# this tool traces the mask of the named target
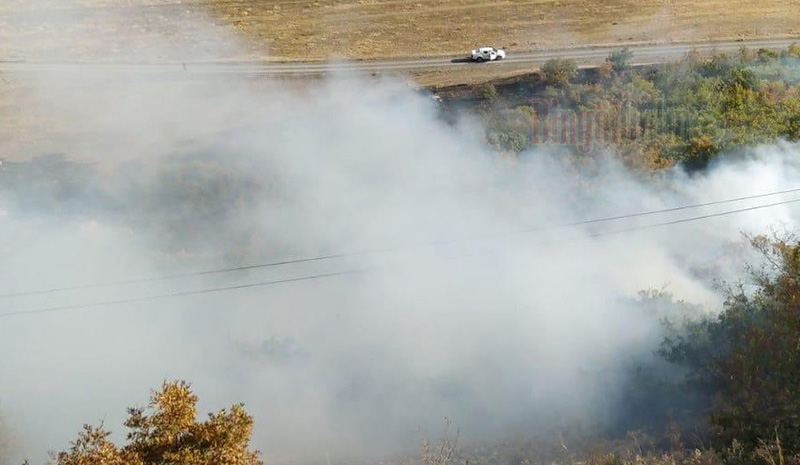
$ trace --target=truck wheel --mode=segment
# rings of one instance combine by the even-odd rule
[[[484,61],[484,58],[480,56],[478,57],[477,57],[476,61],[480,63]]]

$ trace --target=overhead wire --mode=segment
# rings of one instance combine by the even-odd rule
[[[520,229],[510,231],[489,233],[462,238],[442,240],[413,245],[370,249],[275,261],[255,264],[171,274],[158,276],[61,287],[41,290],[24,291],[0,294],[0,299],[5,299],[83,290],[97,289],[110,287],[131,285],[223,274],[261,269],[266,269],[292,265],[353,257],[386,253],[416,248],[422,248],[487,239],[501,236],[521,234],[568,228],[649,216],[731,203],[799,192],[800,188],[784,190],[715,201],[619,215],[585,220],[563,224]]]
[[[275,285],[308,281],[362,273],[368,270],[362,269],[349,270],[273,280],[230,286],[215,287],[197,290],[131,298],[52,307],[0,313],[0,318],[6,318],[42,314],[48,314],[85,309],[151,301],[216,293],[265,287]],[[800,202],[799,198],[779,202],[702,215],[663,222],[591,234],[572,239],[593,238],[674,225],[768,208]]]

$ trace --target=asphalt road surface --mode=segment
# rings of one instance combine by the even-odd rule
[[[280,75],[311,75],[342,72],[377,73],[390,72],[411,72],[444,70],[462,67],[489,66],[501,68],[513,64],[525,64],[535,68],[553,58],[571,59],[582,66],[600,65],[612,52],[622,49],[624,45],[614,46],[592,46],[553,50],[521,52],[509,51],[507,58],[499,62],[474,63],[463,57],[423,57],[416,59],[371,60],[367,61],[289,62],[260,62],[142,63],[56,62],[0,61],[0,73],[22,73],[42,71],[109,72],[176,73],[205,74]],[[649,45],[628,45],[633,54],[633,64],[646,64],[670,61],[680,57],[693,50],[703,53],[720,52],[736,52],[742,47],[753,49],[783,49],[800,39],[766,39],[739,41],[677,43]]]

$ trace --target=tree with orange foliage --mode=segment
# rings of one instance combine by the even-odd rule
[[[163,385],[161,390],[152,393],[149,409],[131,408],[125,426],[129,429],[127,446],[119,448],[108,439],[110,434],[101,427],[85,426],[83,431],[68,451],[61,452],[54,458],[57,465],[260,465],[259,452],[249,450],[253,421],[241,404],[210,414],[205,422],[196,421],[197,397],[186,382],[170,382]]]

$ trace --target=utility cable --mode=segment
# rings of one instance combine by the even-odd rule
[[[64,292],[112,287],[207,276],[260,269],[274,268],[284,266],[360,256],[394,252],[400,250],[415,248],[433,247],[457,243],[487,239],[499,236],[521,234],[581,226],[641,217],[737,202],[791,193],[800,192],[800,188],[786,190],[722,200],[695,204],[586,220],[558,225],[522,229],[504,232],[499,232],[464,238],[435,241],[417,245],[379,248],[294,259],[290,259],[264,263],[240,266],[164,275],[153,277],[122,280],[38,290],[0,294],[0,299],[23,297]]]
[[[84,309],[167,299],[239,290],[265,287],[274,285],[307,281],[363,273],[366,269],[357,269],[306,276],[268,281],[232,286],[210,288],[193,291],[180,292],[142,297],[64,306],[60,306],[23,311],[0,313],[0,318],[7,318],[19,316],[54,313]],[[593,238],[623,233],[668,226],[735,214],[745,212],[752,211],[800,202],[800,198],[789,200],[728,211],[640,226],[600,233],[591,234],[585,237]]]

